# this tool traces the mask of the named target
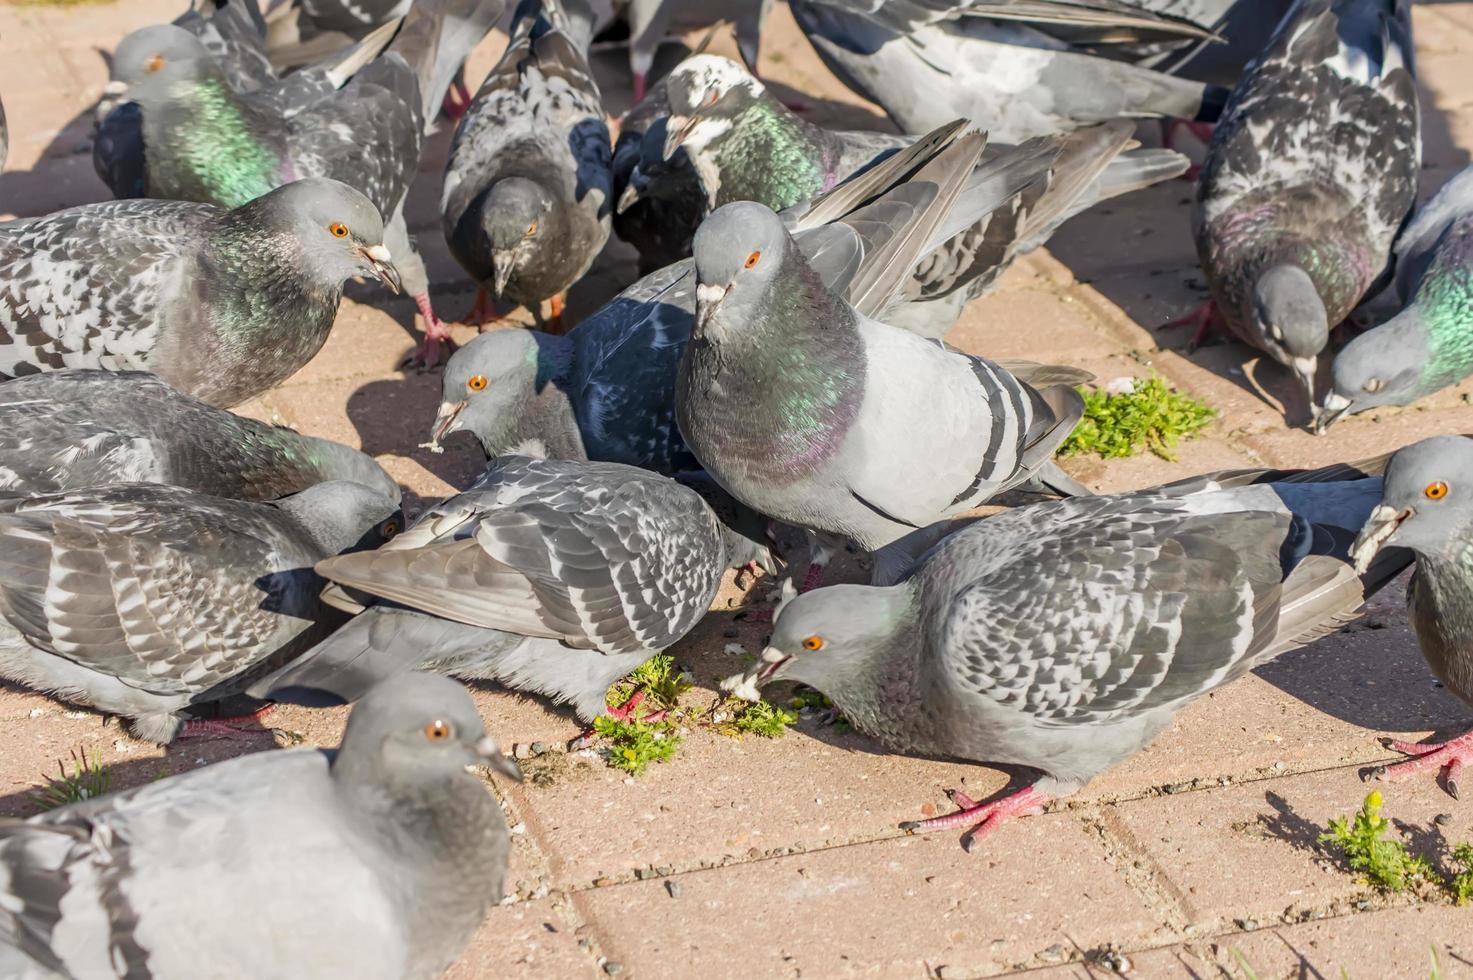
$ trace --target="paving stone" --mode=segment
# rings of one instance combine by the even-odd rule
[[[498,907],[491,912],[458,961],[444,974],[445,980],[468,980],[472,978],[513,977],[531,980],[572,980],[576,978],[606,978],[607,974],[598,969],[591,956],[580,948],[571,928],[548,900]]]

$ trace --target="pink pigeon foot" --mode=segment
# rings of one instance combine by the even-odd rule
[[[424,320],[424,340],[412,355],[405,360],[404,366],[417,368],[422,370],[432,368],[442,363],[455,348],[449,328],[435,315],[428,292],[416,295],[414,299]]]
[[[441,108],[442,115],[449,121],[458,121],[468,110],[472,102],[472,96],[461,75],[457,74],[443,100]]]
[[[635,71],[633,75],[632,98],[632,105],[637,106],[643,99],[646,93],[647,78],[646,73]]]
[[[826,574],[826,564],[811,562],[805,574],[804,580],[797,590],[801,594],[814,590],[822,585]]]
[[[618,721],[634,721],[650,723],[662,720],[666,717],[667,711],[663,709],[641,716],[636,715],[636,710],[646,697],[645,690],[636,690],[621,705],[607,710],[607,716]],[[571,742],[569,748],[574,751],[587,747],[598,735],[592,728],[586,730]]]
[[[900,829],[912,834],[962,827],[970,828],[962,838],[962,845],[966,851],[971,852],[977,842],[995,830],[1001,824],[1011,818],[1037,814],[1053,797],[1039,791],[1034,787],[1030,786],[980,806],[968,796],[957,790],[947,791],[950,798],[960,808],[955,813],[919,821],[908,821],[900,824]]]
[[[1441,770],[1447,790],[1454,799],[1460,799],[1459,780],[1463,767],[1473,760],[1473,730],[1459,737],[1442,743],[1410,743],[1397,740],[1387,740],[1387,747],[1414,756],[1411,760],[1393,765],[1387,768],[1382,778],[1391,781],[1399,780],[1430,770]]]
[[[188,719],[178,733],[178,738],[204,738],[215,737],[233,740],[247,740],[258,737],[262,734],[269,734],[270,730],[260,725],[260,720],[272,711],[276,707],[270,703],[249,714],[216,719]]]
[[[1197,328],[1188,346],[1188,353],[1193,351],[1210,335],[1217,312],[1215,302],[1210,300],[1182,316],[1157,327],[1156,330],[1165,330],[1194,324]]]

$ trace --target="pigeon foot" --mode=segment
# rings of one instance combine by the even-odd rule
[[[463,72],[456,75],[442,101],[441,113],[448,121],[456,122],[467,112],[472,102],[472,96],[464,81]]]
[[[1391,749],[1411,755],[1416,758],[1387,767],[1382,778],[1391,781],[1399,780],[1431,770],[1440,770],[1448,793],[1455,799],[1460,799],[1459,780],[1464,766],[1473,761],[1473,730],[1459,737],[1442,743],[1412,743],[1396,740],[1387,740],[1385,744]]]
[[[563,335],[566,331],[563,321],[564,300],[562,295],[554,295],[549,300],[549,317],[544,328],[545,332],[555,335]]]
[[[424,319],[424,338],[421,344],[405,361],[401,366],[425,370],[432,368],[442,363],[455,348],[449,329],[435,314],[428,293],[422,293],[413,297]]]
[[[621,705],[607,710],[607,716],[618,721],[634,721],[651,723],[663,720],[668,714],[664,708],[642,716],[636,715],[636,710],[646,698],[646,691],[637,689]],[[569,744],[569,750],[576,751],[585,748],[597,738],[596,732],[590,728],[582,733]]]
[[[1043,806],[1053,798],[1031,786],[984,804],[978,804],[960,790],[949,790],[948,795],[959,808],[955,813],[919,821],[908,821],[900,824],[900,829],[912,834],[962,827],[969,828],[962,838],[962,846],[968,852],[972,851],[978,841],[994,831],[1001,824],[1014,817],[1032,815],[1042,812]]]
[[[1165,330],[1195,324],[1196,330],[1187,348],[1188,353],[1194,352],[1210,334],[1216,315],[1216,302],[1209,300],[1195,309],[1180,317],[1158,326],[1156,330]]]
[[[268,704],[249,714],[216,719],[188,719],[179,731],[178,738],[205,738],[214,737],[235,740],[247,740],[258,737],[264,733],[269,734],[270,730],[260,725],[260,720],[273,710],[276,705]]]

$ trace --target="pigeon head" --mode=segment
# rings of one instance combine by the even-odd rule
[[[359,191],[339,181],[323,178],[308,178],[282,186],[242,206],[235,213],[258,226],[289,232],[302,244],[306,263],[319,281],[335,285],[355,276],[370,276],[381,281],[394,293],[401,291],[401,278],[383,241],[384,223],[376,206]]]
[[[886,587],[841,584],[794,596],[790,579],[767,646],[758,662],[744,673],[722,680],[721,688],[748,700],[758,700],[760,687],[777,680],[800,682],[818,689],[843,706],[845,690],[853,690],[877,662],[888,657],[898,634],[913,622],[913,593],[909,585]]]
[[[1408,548],[1421,555],[1453,560],[1466,548],[1473,529],[1473,440],[1460,436],[1439,436],[1419,441],[1396,452],[1389,462],[1383,480],[1382,502],[1372,511],[1350,551],[1358,570],[1363,572],[1378,552],[1388,544]]]
[[[276,501],[275,505],[291,517],[328,557],[349,550],[364,550],[377,548],[398,533],[404,525],[398,501],[381,490],[348,480],[336,480],[324,482]]]
[[[495,183],[488,192],[480,212],[481,225],[491,249],[494,295],[501,297],[512,274],[531,260],[539,243],[549,236],[548,222],[556,213],[552,199],[544,188],[535,181],[521,177],[509,177]]]
[[[1291,368],[1312,393],[1317,359],[1328,343],[1329,325],[1326,309],[1313,280],[1301,267],[1290,264],[1277,264],[1261,272],[1254,283],[1251,300],[1251,312],[1259,334],[1267,341],[1271,354]]]
[[[460,684],[445,677],[413,671],[382,682],[370,690],[353,708],[333,768],[334,777],[371,782],[412,783],[455,777],[469,766],[486,766],[518,782],[522,775],[515,762],[503,755],[494,740],[489,737],[469,695]]]
[[[432,430],[432,444],[437,445],[453,431],[468,430],[480,439],[488,457],[495,457],[510,448],[524,407],[538,380],[540,357],[540,339],[532,330],[504,329],[484,333],[456,351],[446,365],[442,379],[442,398]]]
[[[695,336],[705,336],[718,313],[724,310],[737,322],[744,322],[746,316],[763,298],[786,257],[791,240],[780,218],[766,206],[753,202],[736,202],[715,210],[699,227],[693,241],[693,257],[697,275]]]
[[[668,159],[683,145],[696,154],[731,130],[737,117],[766,91],[762,83],[736,62],[720,56],[702,54],[687,59],[675,68],[667,79],[667,94],[670,106],[663,157]]]
[[[196,81],[215,72],[216,67],[210,54],[198,37],[177,26],[167,24],[150,26],[132,32],[120,42],[113,57],[112,70],[113,80],[104,88],[104,94],[115,98],[125,93],[136,94],[158,86],[180,81]]]
[[[1421,396],[1422,367],[1430,357],[1425,332],[1403,318],[1416,315],[1404,312],[1386,323],[1355,338],[1336,355],[1332,370],[1333,386],[1325,398],[1317,429],[1322,432],[1343,415],[1356,413],[1380,406],[1409,404]]]

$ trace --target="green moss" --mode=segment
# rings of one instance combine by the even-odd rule
[[[1436,881],[1436,875],[1426,857],[1410,855],[1402,841],[1384,837],[1390,828],[1390,821],[1381,815],[1383,800],[1380,791],[1372,791],[1365,799],[1360,810],[1352,816],[1331,819],[1328,831],[1320,835],[1319,839],[1341,853],[1352,870],[1361,872],[1365,881],[1384,891],[1401,892],[1416,881]]]
[[[47,781],[45,785],[39,786],[32,795],[33,800],[41,810],[47,811],[66,805],[98,797],[108,792],[110,784],[110,772],[95,759],[88,760],[84,747],[71,751],[72,766],[70,773],[64,761],[57,760],[59,775],[55,777],[43,776]]]
[[[672,656],[662,653],[654,656],[633,670],[624,681],[610,689],[607,702],[611,706],[621,705],[631,697],[635,691],[643,690],[647,697],[645,704],[652,702],[658,707],[669,709],[676,707],[680,696],[691,686],[686,674],[676,663]]]
[[[682,741],[671,723],[665,721],[650,723],[614,719],[607,716],[600,716],[594,720],[594,732],[608,742],[608,762],[612,766],[637,776],[643,774],[651,762],[664,762],[671,758]]]
[[[1103,390],[1080,389],[1085,401],[1084,416],[1058,453],[1062,456],[1093,453],[1107,459],[1132,456],[1141,449],[1148,449],[1163,459],[1175,460],[1172,450],[1181,439],[1190,437],[1209,425],[1216,415],[1215,410],[1170,388],[1159,375],[1136,380],[1132,392],[1111,395]]]
[[[751,734],[770,739],[782,737],[790,726],[796,723],[798,717],[796,713],[787,711],[765,700],[752,703],[744,703],[734,714],[730,723],[719,728],[725,734]]]

